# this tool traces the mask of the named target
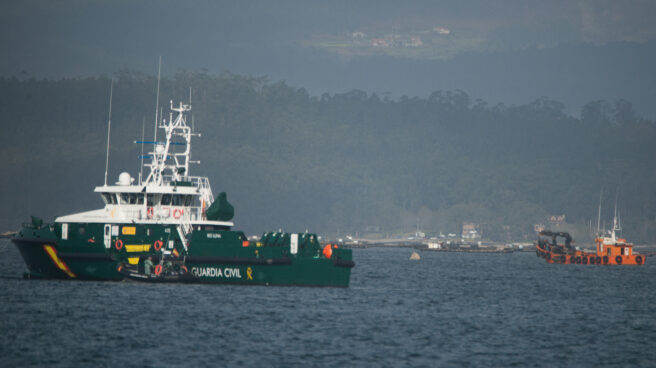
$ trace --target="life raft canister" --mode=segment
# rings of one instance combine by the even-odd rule
[[[118,239],[117,239],[114,244],[117,251],[119,251],[123,248],[123,244],[122,240]]]
[[[181,209],[176,208],[173,212],[173,217],[176,219],[178,219],[183,215],[184,211],[185,210]]]
[[[146,215],[149,219],[153,218],[153,213],[154,215],[155,211],[152,207],[148,207],[148,210],[146,211]]]
[[[154,271],[155,275],[159,276],[161,274],[162,270],[162,268],[163,268],[161,264],[159,264],[155,267]]]
[[[158,240],[154,242],[153,246],[156,251],[158,251],[162,249],[163,243],[161,240]]]

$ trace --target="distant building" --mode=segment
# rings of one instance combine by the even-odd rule
[[[534,231],[537,233],[541,232],[541,231],[545,230],[545,225],[543,224],[534,224]]]
[[[564,225],[566,221],[566,216],[567,215],[564,214],[560,215],[554,215],[549,217],[547,221],[550,227],[550,229],[557,229]]]
[[[374,47],[389,47],[389,44],[385,39],[381,38],[376,38],[371,41],[371,45]]]
[[[480,235],[478,231],[480,225],[472,223],[466,222],[464,224],[463,222],[462,233],[462,238],[465,239],[479,239]]]
[[[433,30],[435,32],[442,35],[447,35],[451,33],[451,32],[448,28],[439,26],[438,27],[434,27]]]
[[[421,47],[423,44],[422,40],[418,37],[412,37],[411,36],[410,41],[406,42],[406,46],[409,47]]]

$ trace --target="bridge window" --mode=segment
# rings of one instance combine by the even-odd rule
[[[117,199],[115,194],[113,193],[101,193],[101,195],[105,204],[117,204]]]
[[[143,205],[144,201],[144,195],[143,193],[139,193],[138,195],[137,193],[137,204],[142,205]]]
[[[147,194],[147,206],[153,206],[157,203],[157,199],[155,194]]]
[[[184,197],[186,196],[177,194],[175,195],[173,195],[172,205],[175,206],[183,206],[184,204]]]
[[[188,195],[186,196],[185,197],[185,206],[191,206],[193,198],[193,196],[192,195]]]
[[[164,205],[170,205],[171,203],[171,195],[169,194],[164,194],[162,197],[161,204]]]

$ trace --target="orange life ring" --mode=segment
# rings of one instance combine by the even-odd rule
[[[153,207],[148,207],[147,212],[147,218],[153,218],[154,214],[154,211]]]
[[[156,251],[158,251],[162,249],[163,243],[161,240],[156,240],[158,241],[155,241],[153,246]]]
[[[173,217],[176,219],[178,219],[183,215],[184,211],[183,209],[175,209],[173,212]]]
[[[123,242],[119,239],[118,238],[115,242],[115,247],[117,251],[120,251],[123,247]]]
[[[181,267],[181,271],[182,270],[186,273],[188,273],[188,270],[186,266],[185,265],[181,265],[180,269]]]
[[[155,267],[154,271],[155,275],[159,276],[161,274],[162,270],[162,266],[163,265],[159,264]]]

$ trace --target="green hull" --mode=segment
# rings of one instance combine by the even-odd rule
[[[30,272],[31,277],[67,279],[120,281],[126,278],[119,270],[126,266],[143,270],[144,259],[151,257],[166,270],[167,265],[185,266],[196,282],[226,284],[300,286],[348,287],[353,264],[351,250],[345,249],[332,249],[330,258],[326,257],[313,234],[299,234],[299,244],[293,255],[290,246],[290,234],[268,234],[258,242],[247,242],[243,233],[229,230],[214,230],[196,229],[186,238],[189,248],[185,248],[175,226],[170,225],[138,224],[116,224],[106,225],[114,228],[111,236],[105,236],[105,224],[64,224],[57,224],[40,227],[25,225],[12,240],[19,250]]]

